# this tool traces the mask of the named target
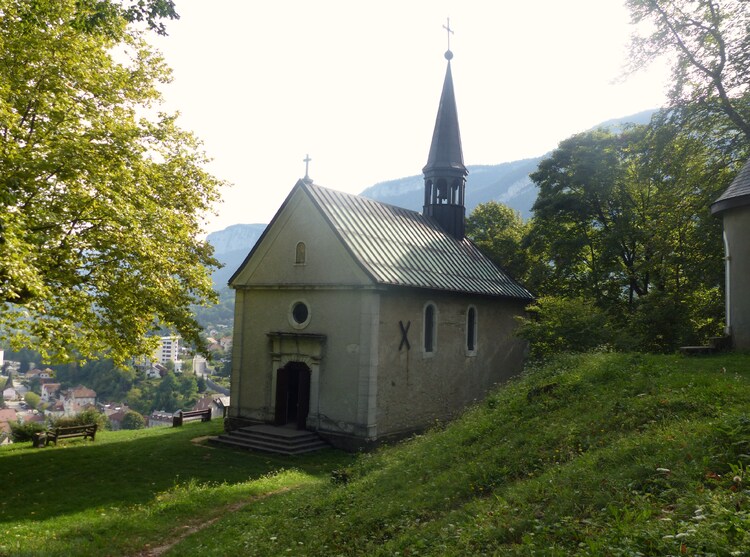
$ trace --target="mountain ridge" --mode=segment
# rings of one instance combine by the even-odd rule
[[[531,217],[531,210],[537,195],[536,185],[529,179],[529,174],[534,172],[541,161],[551,153],[547,152],[539,156],[488,165],[468,165],[465,204],[468,215],[479,204],[494,201],[502,203],[519,212],[525,220]],[[222,230],[209,233],[206,240],[214,247],[214,255],[223,266],[212,274],[216,288],[224,287],[263,233],[267,224],[254,223],[250,224],[233,224]],[[381,202],[420,212],[423,204],[424,180],[422,173],[377,183],[363,190],[359,195]],[[656,110],[647,110],[620,118],[610,119],[589,129],[607,128],[614,132],[621,131],[630,125],[647,124]]]

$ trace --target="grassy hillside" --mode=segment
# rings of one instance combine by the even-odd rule
[[[58,482],[28,485],[28,498],[46,494],[34,517],[28,510],[8,516],[6,490],[0,498],[0,555],[64,555],[76,542],[77,555],[94,554],[95,541],[114,529],[106,555],[136,555],[148,544],[164,555],[746,555],[750,552],[750,356],[736,355],[696,358],[605,353],[561,358],[503,387],[456,422],[405,443],[351,460],[333,450],[304,459],[273,459],[190,444],[191,430],[167,430],[158,437],[105,438],[92,444],[40,451],[29,449],[0,450],[0,477],[7,479],[14,466],[32,466],[52,477],[90,461],[89,473],[78,480],[78,490],[89,486],[96,495],[68,510],[62,502],[51,508],[49,491]],[[116,454],[131,455],[142,453],[143,480],[119,480]],[[156,466],[172,466],[180,479],[150,488],[148,472]],[[53,538],[43,551],[31,552],[33,539]],[[211,472],[193,462],[212,460]],[[139,494],[119,503],[129,488]],[[62,525],[75,532],[52,534]],[[112,484],[122,483],[121,493],[112,492]],[[82,455],[75,465],[68,455]],[[75,525],[83,517],[86,528]]]

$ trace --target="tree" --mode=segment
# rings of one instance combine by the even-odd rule
[[[153,401],[153,410],[163,410],[167,412],[173,412],[180,408],[180,401],[178,391],[178,382],[176,377],[173,372],[168,372],[162,379],[156,389]]]
[[[125,413],[121,422],[121,428],[125,430],[131,430],[144,429],[146,424],[144,418],[139,412],[129,411]]]
[[[671,55],[673,79],[670,101],[674,110],[671,115],[689,122],[717,121],[720,116],[725,123],[724,142],[737,137],[744,143],[750,142],[750,52],[750,12],[746,0],[627,0],[633,23],[638,25],[632,39],[631,48],[634,70],[664,55]]]
[[[548,293],[560,293],[591,298],[603,305],[606,299],[620,301],[624,288],[629,302],[648,291],[650,278],[640,267],[645,257],[644,234],[647,206],[651,199],[649,185],[635,183],[631,178],[633,156],[630,147],[642,137],[644,131],[635,129],[620,135],[601,130],[579,134],[561,142],[551,156],[543,160],[530,178],[539,185],[539,193],[533,208],[535,215],[530,236],[536,250],[546,250],[548,266]]]
[[[477,205],[466,221],[466,235],[496,264],[505,270],[516,279],[523,281],[527,271],[527,259],[525,250],[521,247],[527,228],[519,212],[501,203],[491,201]]]
[[[163,17],[176,17],[171,0],[117,2],[113,0],[0,0],[0,231],[0,329],[14,346],[33,345],[46,359],[71,360],[77,355],[90,359],[104,353],[120,363],[133,356],[152,353],[154,340],[146,335],[162,326],[175,329],[189,342],[201,346],[191,305],[215,301],[208,268],[217,264],[207,243],[199,239],[205,210],[218,199],[219,182],[203,169],[207,160],[194,136],[177,127],[176,116],[158,112],[159,84],[169,80],[169,72],[160,56],[146,44],[144,25],[163,33]]]

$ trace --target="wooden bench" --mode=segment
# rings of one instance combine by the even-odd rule
[[[173,427],[183,426],[183,422],[194,420],[199,418],[203,422],[211,421],[212,413],[210,408],[202,410],[184,411],[177,412],[173,417]]]
[[[88,437],[93,441],[95,437],[98,426],[97,424],[85,424],[87,425],[67,426],[53,428],[39,434],[35,441],[35,446],[40,447],[48,445],[52,441],[56,444],[59,439],[82,437],[84,439]]]

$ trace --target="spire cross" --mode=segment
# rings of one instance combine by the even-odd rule
[[[312,160],[307,153],[305,159],[303,159],[303,162],[305,162],[305,179],[309,179],[309,162]]]
[[[450,27],[450,19],[448,16],[447,20],[447,24],[442,27],[447,31],[448,51],[450,51],[450,35],[455,33],[454,32]]]

